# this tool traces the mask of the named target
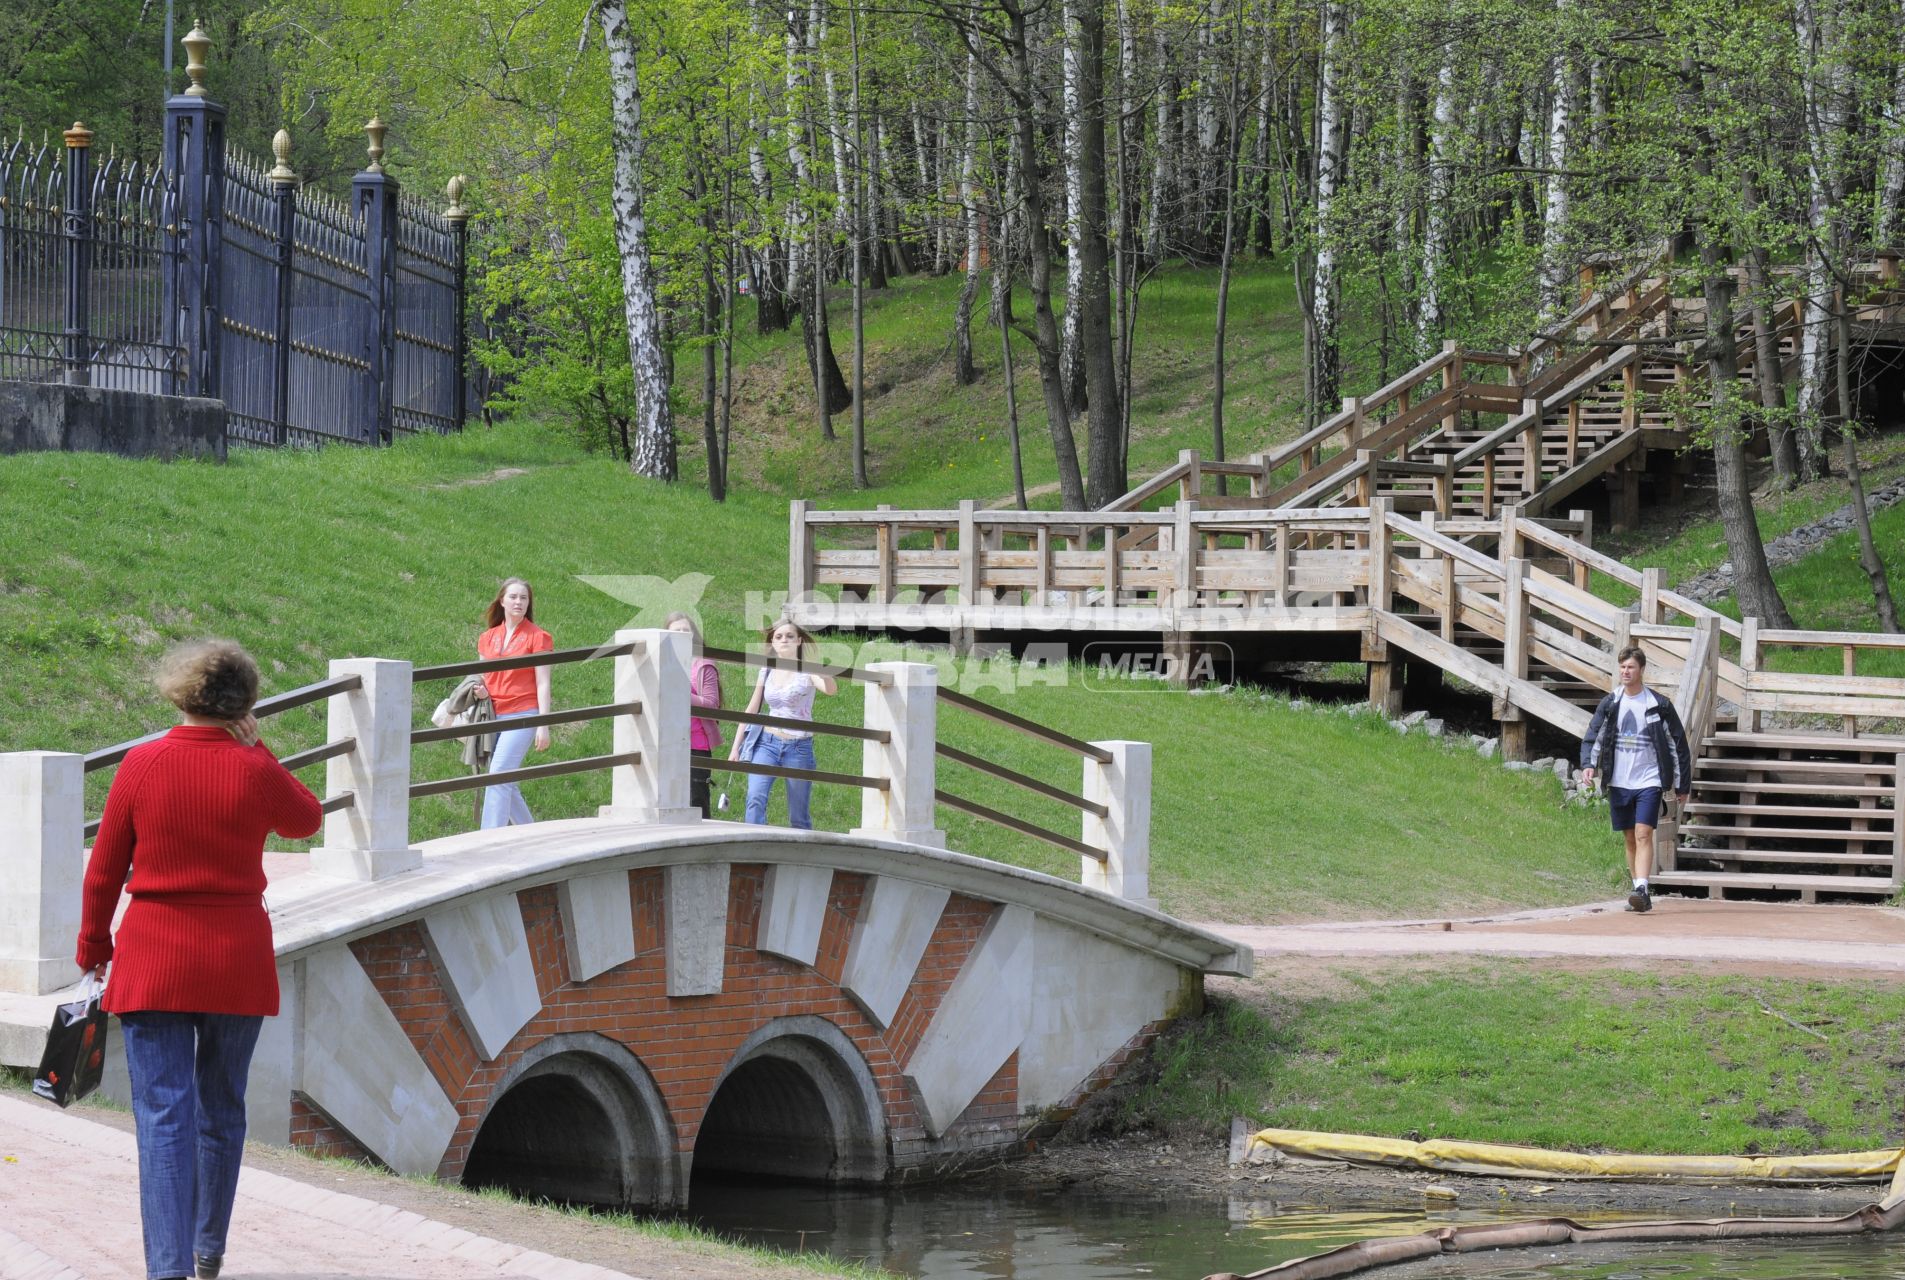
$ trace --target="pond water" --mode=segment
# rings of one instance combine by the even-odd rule
[[[1421,1199],[1324,1203],[1155,1199],[1068,1191],[1034,1192],[959,1186],[902,1191],[848,1192],[802,1187],[697,1184],[691,1217],[712,1230],[753,1243],[827,1253],[926,1280],[1192,1280],[1220,1271],[1244,1273],[1372,1236],[1409,1234],[1436,1225],[1563,1215],[1587,1222],[1673,1215],[1611,1213],[1558,1202],[1425,1210]],[[1423,1280],[1428,1277],[1488,1277],[1505,1280],[1905,1280],[1905,1236],[1867,1236],[1808,1241],[1570,1246],[1443,1258],[1369,1272],[1382,1280]],[[1769,1212],[1813,1213],[1802,1203]],[[1686,1216],[1705,1216],[1712,1211],[1689,1206]]]

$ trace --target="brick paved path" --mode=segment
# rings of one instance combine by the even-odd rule
[[[491,1239],[410,1212],[247,1167],[241,1175],[224,1276],[296,1280],[486,1280],[503,1275],[551,1280],[630,1280],[621,1273]],[[138,1208],[136,1151],[133,1136],[22,1096],[0,1096],[0,1280],[145,1280]]]

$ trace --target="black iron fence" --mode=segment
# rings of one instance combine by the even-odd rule
[[[225,147],[224,108],[203,95],[202,48],[194,53],[193,88],[167,102],[165,158],[157,167],[113,159],[94,165],[91,132],[77,123],[58,144],[17,142],[0,151],[0,379],[90,385],[156,394],[205,396],[226,402],[229,440],[250,445],[387,444],[398,434],[457,431],[467,416],[466,221],[460,177],[450,185],[451,206],[442,213],[407,195],[381,165],[383,125],[372,121],[369,168],[355,176],[349,202],[302,188],[289,165],[290,138],[280,131],[271,170]]]

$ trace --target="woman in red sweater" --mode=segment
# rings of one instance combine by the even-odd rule
[[[322,822],[321,803],[261,744],[251,711],[258,689],[257,665],[231,641],[204,641],[175,648],[162,662],[157,686],[180,710],[181,725],[128,753],[114,778],[86,873],[77,965],[108,979],[103,1006],[120,1019],[131,1081],[140,1165],[141,1214],[149,1278],[216,1277],[223,1257],[246,1128],[244,1097],[249,1065],[263,1018],[279,1013],[279,990],[270,922],[264,904],[263,844],[270,831],[292,839],[313,834]],[[115,937],[110,929],[122,890],[132,897]]]

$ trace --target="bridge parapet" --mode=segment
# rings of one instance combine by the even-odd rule
[[[411,876],[423,868],[422,852],[410,842],[409,803],[414,798],[584,770],[607,770],[611,796],[598,821],[690,828],[701,820],[689,804],[691,714],[748,724],[773,718],[689,705],[689,637],[668,630],[624,630],[605,645],[519,659],[422,667],[391,659],[336,659],[325,681],[259,702],[260,718],[322,700],[328,703],[328,742],[285,759],[294,770],[324,763],[325,828],[309,862],[313,873],[332,880],[374,883]],[[812,730],[862,739],[861,774],[835,774],[737,762],[710,762],[712,767],[860,786],[865,792],[856,836],[943,849],[946,834],[934,824],[936,806],[943,803],[1077,852],[1089,888],[1149,906],[1149,746],[1143,743],[1083,743],[939,686],[932,664],[891,661],[835,673],[868,685],[861,727],[812,722]],[[87,839],[97,827],[83,816],[83,774],[114,765],[154,734],[84,755],[48,752],[0,753],[0,993],[42,994],[65,988],[78,978],[71,961]],[[412,763],[413,744],[472,736],[485,727],[413,728],[415,687],[510,665],[545,665],[600,657],[615,662],[612,702],[519,720],[517,726],[610,718],[614,732],[612,753],[492,774],[418,781]],[[1083,757],[1082,795],[1048,785],[938,742],[937,719],[941,705],[957,706],[1061,745]],[[1031,825],[939,787],[936,765],[941,754],[1080,809],[1082,829],[1076,838]],[[708,649],[710,656],[753,662],[747,655]]]

